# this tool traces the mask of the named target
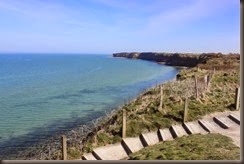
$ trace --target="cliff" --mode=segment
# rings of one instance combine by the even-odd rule
[[[224,55],[220,53],[204,53],[200,54],[182,53],[167,53],[147,52],[141,52],[143,53],[135,52],[128,53],[126,52],[123,52],[119,53],[115,53],[114,52],[113,57],[122,57],[136,59],[140,59],[158,62],[162,62],[166,65],[175,66],[194,67],[198,65],[198,64],[202,64],[206,63],[209,59],[218,58],[222,58],[227,55]],[[233,54],[237,56],[239,55],[237,54]]]

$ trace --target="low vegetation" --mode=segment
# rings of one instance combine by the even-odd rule
[[[204,65],[202,64],[197,67],[190,68],[181,70],[178,76],[178,80],[168,82],[150,89],[138,96],[138,98],[124,105],[122,109],[126,110],[127,116],[127,128],[126,135],[129,137],[134,137],[146,132],[154,131],[160,128],[166,128],[173,124],[175,124],[183,121],[184,105],[184,100],[188,98],[188,116],[187,121],[192,121],[198,119],[207,114],[215,112],[221,112],[227,110],[234,110],[234,100],[236,87],[239,87],[240,81],[240,72],[238,68],[239,61],[231,56],[227,61],[229,62],[228,69],[224,67],[225,63],[222,58],[213,58],[214,61],[210,60]],[[101,127],[95,130],[90,138],[86,140],[82,152],[91,152],[96,147],[121,141],[122,125],[122,110],[119,110],[111,115],[99,125]],[[163,87],[163,101],[161,111],[159,108],[161,96],[160,91],[160,87]],[[196,99],[195,78],[196,76],[199,95],[200,96]],[[208,86],[205,80],[208,74],[210,78],[210,82]],[[219,64],[217,69],[212,67],[213,62]],[[99,136],[105,136],[102,138]]]
[[[130,155],[130,160],[240,160],[240,148],[234,145],[229,137],[224,136],[219,134],[213,134],[201,135],[197,135],[184,136],[180,138],[177,138],[173,141],[167,141],[151,146],[145,148],[137,152]]]

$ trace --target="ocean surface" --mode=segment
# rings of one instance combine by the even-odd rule
[[[175,67],[165,66],[152,62],[140,60],[133,60],[122,58],[113,58],[111,54],[103,55],[43,54],[1,54],[0,57],[0,158],[9,147],[19,147],[18,141],[27,145],[38,140],[43,139],[52,135],[59,131],[66,131],[73,127],[77,126],[105,114],[105,111],[110,111],[125,102],[135,97],[145,89],[168,80],[174,79],[179,70]]]

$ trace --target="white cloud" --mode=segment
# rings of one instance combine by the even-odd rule
[[[193,1],[188,1],[192,3],[190,3],[186,5],[179,6],[176,8],[171,8],[170,10],[164,11],[159,12],[152,16],[147,20],[145,22],[145,28],[140,32],[143,34],[160,34],[165,33],[179,29],[183,26],[193,22],[193,21],[201,19],[210,16],[215,13],[217,13],[226,8],[231,4],[233,4],[237,2],[232,3],[232,0],[195,0]]]

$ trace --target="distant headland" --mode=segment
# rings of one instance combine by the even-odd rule
[[[238,60],[240,60],[240,54],[234,53],[227,54],[217,53],[203,53],[199,54],[189,53],[174,53],[156,52],[122,52],[118,53],[113,53],[113,57],[122,57],[134,59],[139,59],[153,61],[163,63],[166,65],[174,66],[187,67],[194,67],[198,65],[198,64],[202,64],[206,63],[209,59],[218,58],[224,59],[225,58],[235,58]]]

